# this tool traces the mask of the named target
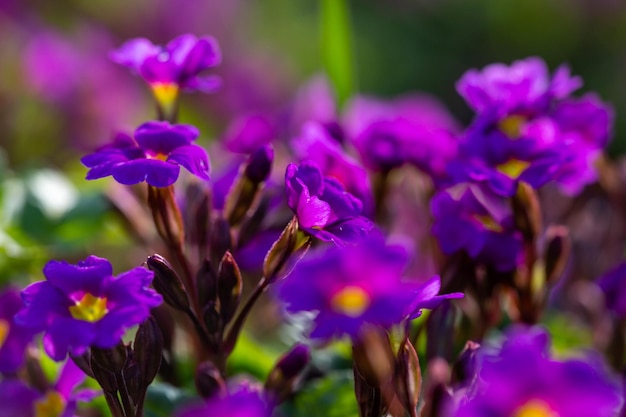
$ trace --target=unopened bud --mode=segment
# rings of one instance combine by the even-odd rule
[[[273,158],[273,149],[269,146],[263,146],[252,154],[244,166],[242,172],[236,180],[227,197],[224,210],[225,216],[228,220],[229,224],[233,226],[238,225],[245,217],[248,211],[254,204],[257,199],[262,183],[268,176],[271,170]]]
[[[200,266],[196,276],[196,281],[198,297],[201,306],[205,306],[210,302],[215,302],[217,299],[217,274],[210,260],[205,259]]]
[[[567,228],[563,226],[553,226],[555,227],[550,227],[546,233],[547,244],[544,255],[546,283],[551,284],[558,280],[564,271],[571,252],[571,242],[569,237],[569,233]]]
[[[402,404],[406,410],[415,410],[418,402],[422,384],[422,376],[418,356],[413,346],[406,337],[400,347],[396,361],[396,366],[393,381],[396,394]],[[414,412],[408,413],[413,414]]]
[[[471,381],[476,373],[478,364],[477,363],[477,355],[481,345],[472,341],[467,341],[463,350],[453,365],[452,370],[452,383],[460,386]]]
[[[137,331],[134,342],[134,354],[138,367],[139,373],[143,387],[140,388],[146,388],[153,381],[157,374],[161,364],[163,348],[163,337],[161,332],[155,319],[150,317],[140,325]]]
[[[536,192],[530,185],[524,182],[519,182],[517,191],[512,200],[513,213],[516,227],[522,234],[526,242],[531,242],[540,234],[542,221],[540,206]]]
[[[154,272],[153,286],[158,293],[162,295],[165,302],[171,306],[182,311],[188,311],[190,306],[186,291],[179,276],[173,269],[166,259],[156,254],[149,257],[146,262],[148,269]]]
[[[187,241],[198,246],[200,253],[204,253],[208,243],[211,209],[211,198],[210,189],[205,183],[197,182],[191,182],[185,190],[185,202],[183,215],[184,219],[186,236]]]
[[[233,250],[233,240],[229,222],[224,217],[220,216],[219,218],[214,219],[211,235],[211,250],[212,260],[218,263],[227,251]]]
[[[203,320],[209,337],[209,341],[214,349],[218,345],[221,339],[222,332],[224,328],[224,324],[220,315],[217,309],[215,302],[210,302],[203,308]]]
[[[298,344],[279,359],[277,363],[268,376],[265,385],[265,390],[271,398],[271,401],[275,404],[279,404],[287,398],[292,393],[295,381],[298,375],[300,375],[310,361],[310,351],[308,347],[302,344]]]
[[[297,218],[295,216],[285,228],[279,238],[272,246],[266,256],[264,261],[263,270],[264,276],[267,280],[272,281],[288,274],[295,265],[296,261],[302,257],[310,245],[311,242],[310,237],[299,230]]]
[[[226,393],[226,385],[220,374],[219,370],[210,362],[204,362],[199,364],[196,370],[195,377],[195,383],[198,394],[204,398],[210,398]]]
[[[234,258],[230,252],[226,252],[220,263],[218,270],[218,296],[220,304],[220,314],[224,324],[228,323],[233,316],[240,302],[243,286],[241,274],[236,262]]]

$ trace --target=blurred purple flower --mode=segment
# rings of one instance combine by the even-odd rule
[[[597,281],[597,283],[603,292],[605,297],[605,301],[607,308],[616,314],[620,317],[626,317],[626,262],[623,262],[600,277]]]
[[[60,261],[49,261],[43,271],[47,280],[33,283],[21,292],[25,307],[15,316],[16,323],[37,331],[45,331],[43,342],[44,349],[54,360],[59,361],[65,358],[68,352],[75,355],[82,355],[91,345],[103,348],[111,348],[117,344],[126,329],[143,321],[149,316],[150,309],[161,304],[163,298],[148,287],[153,279],[153,272],[142,268],[135,268],[116,277],[112,276],[112,267],[108,260],[93,256],[89,257],[75,265]]]
[[[492,266],[501,271],[509,271],[516,268],[522,254],[522,239],[520,233],[515,230],[511,209],[506,199],[494,194],[488,188],[474,184],[459,184],[455,186],[438,192],[431,201],[431,208],[434,218],[433,233],[437,238],[444,253],[451,254],[463,250],[471,257]]]
[[[23,305],[17,289],[11,287],[3,290],[0,294],[0,372],[5,374],[14,373],[23,365],[27,346],[32,340],[35,333],[33,330],[14,324],[14,317],[21,309]]]
[[[361,201],[346,191],[340,182],[333,178],[324,177],[318,166],[313,161],[305,161],[299,165],[291,164],[286,168],[285,181],[288,205],[298,218],[299,225],[304,231],[321,240],[334,243],[339,246],[358,241],[367,235],[373,227],[373,223],[361,215],[363,205]]]
[[[233,152],[248,154],[253,152],[260,147],[268,144],[278,136],[278,126],[275,118],[268,114],[260,112],[252,112],[237,117],[229,126],[223,138],[224,143],[227,149]]]
[[[90,169],[87,174],[86,179],[91,180],[112,176],[121,184],[130,185],[145,181],[149,184],[156,187],[166,187],[173,184],[178,178],[181,166],[185,167],[188,171],[202,179],[208,180],[209,164],[208,156],[205,150],[201,147],[192,143],[200,133],[194,126],[180,124],[170,125],[169,123],[152,121],[143,124],[137,128],[133,138],[125,134],[119,134],[115,137],[114,142],[101,148],[97,151],[82,158],[81,162]]]
[[[198,417],[213,416],[236,417],[270,417],[272,413],[270,409],[257,392],[251,390],[247,387],[240,387],[239,390],[223,398],[213,399],[207,403],[188,407],[175,415],[178,417]]]
[[[450,294],[439,296],[440,280],[437,275],[424,283],[402,280],[402,274],[407,262],[407,254],[403,247],[387,245],[379,238],[362,240],[358,245],[339,248],[331,246],[310,254],[300,261],[288,277],[279,284],[278,295],[285,304],[288,312],[318,312],[311,335],[312,338],[329,338],[346,334],[354,338],[358,336],[363,327],[368,324],[381,326],[388,328],[408,318],[414,318],[420,315],[422,308],[435,308],[443,299],[463,297],[461,293]]]
[[[469,388],[465,398],[461,402],[455,417],[531,417],[586,417],[590,415],[601,417],[609,417],[616,416],[622,400],[622,385],[610,376],[598,358],[559,360],[552,359],[549,352],[550,346],[549,336],[544,330],[537,328],[516,328],[508,333],[508,337],[498,352],[484,354],[478,376]]]
[[[221,62],[221,54],[216,40],[209,36],[198,38],[190,33],[176,37],[163,47],[152,44],[149,40],[142,38],[131,39],[109,55],[114,62],[129,68],[134,72],[140,75],[152,88],[156,97],[166,99],[170,95],[176,95],[179,89],[191,91],[213,92],[220,86],[220,79],[212,75],[199,75],[203,71],[216,66]]]
[[[481,160],[483,164],[496,170],[502,171],[501,167],[515,166],[519,179],[528,181],[535,188],[553,180],[567,194],[576,194],[587,184],[597,179],[594,162],[609,141],[612,111],[592,94],[576,100],[567,97],[582,85],[580,77],[571,77],[567,66],[560,66],[551,79],[544,61],[538,58],[531,57],[508,66],[501,64],[491,64],[481,71],[470,70],[457,82],[457,90],[478,114],[466,132],[462,141],[460,153],[468,157]],[[525,170],[531,170],[533,174],[527,174]],[[522,170],[520,161],[526,165]]]
[[[319,167],[324,176],[338,180],[348,192],[360,199],[364,207],[363,212],[368,215],[373,212],[373,196],[367,171],[354,159],[348,155],[323,126],[315,122],[308,122],[303,126],[301,134],[290,142],[299,161],[311,160]]]
[[[58,381],[44,393],[29,387],[20,380],[5,380],[0,383],[0,417],[46,417],[50,416],[59,417],[74,417],[78,401],[87,402],[99,395],[98,391],[87,389],[75,391],[76,387],[85,381],[86,375],[69,359],[62,368]]]
[[[367,97],[357,97],[348,105],[345,124],[348,136],[359,152],[365,165],[375,171],[387,171],[407,163],[415,166],[436,179],[444,175],[447,162],[457,155],[456,124],[445,108],[436,99],[423,95],[409,95],[389,102]]]

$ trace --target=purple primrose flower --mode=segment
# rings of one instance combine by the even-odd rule
[[[431,208],[434,218],[433,233],[437,238],[444,253],[450,254],[463,250],[471,257],[479,261],[493,266],[500,271],[509,271],[516,268],[522,254],[522,239],[520,233],[515,230],[511,208],[505,199],[495,194],[488,188],[475,184],[459,184],[455,186],[438,192],[431,201]]]
[[[18,290],[13,288],[6,288],[0,294],[0,373],[14,373],[23,365],[27,346],[32,340],[35,333],[32,329],[25,328],[14,323],[14,316],[20,311],[23,306]]]
[[[288,277],[279,284],[278,296],[285,303],[287,312],[317,312],[311,338],[328,338],[345,335],[357,338],[364,325],[377,325],[388,328],[408,318],[419,317],[422,308],[435,308],[443,299],[463,297],[461,293],[438,295],[440,288],[440,280],[438,275],[423,283],[402,280],[402,274],[407,262],[407,253],[403,247],[387,245],[379,238],[368,238],[353,246],[341,247],[329,246],[308,255],[300,261]]]
[[[316,164],[311,161],[305,161],[299,165],[291,164],[286,168],[285,181],[288,205],[298,218],[299,225],[306,232],[323,241],[331,241],[339,246],[358,241],[368,234],[373,227],[373,223],[361,215],[363,205],[361,201],[351,194],[347,192],[339,181],[333,178],[324,177]]]
[[[209,164],[208,156],[205,150],[201,147],[192,143],[200,133],[194,126],[181,124],[171,125],[167,122],[152,121],[143,124],[137,128],[133,138],[125,134],[119,134],[115,137],[114,142],[101,148],[97,151],[82,158],[81,162],[90,169],[85,179],[92,180],[112,175],[120,184],[130,185],[145,181],[155,187],[166,187],[172,185],[178,178],[181,165],[201,179],[208,180]]]
[[[110,58],[115,62],[129,68],[134,72],[140,75],[151,87],[158,100],[169,104],[176,99],[179,90],[210,92],[215,91],[220,85],[219,77],[211,75],[199,75],[203,71],[216,66],[221,62],[221,54],[216,40],[209,36],[198,38],[190,33],[176,37],[164,46],[153,45],[149,40],[143,38],[131,39],[110,54]]]
[[[606,307],[620,317],[626,317],[626,262],[623,262],[600,277],[597,281],[597,283],[604,294]]]
[[[148,287],[153,279],[153,271],[138,267],[114,277],[112,273],[112,267],[108,260],[93,256],[89,257],[75,265],[60,261],[49,261],[43,271],[47,280],[33,283],[22,291],[22,297],[25,306],[17,315],[15,319],[18,324],[40,331],[45,331],[43,342],[44,349],[54,360],[59,361],[66,357],[68,352],[77,355],[83,354],[91,345],[103,348],[111,348],[117,344],[126,329],[142,322],[149,316],[150,309],[161,304],[162,300],[161,296]]]
[[[271,410],[258,393],[245,386],[243,386],[233,393],[223,398],[215,399],[210,400],[208,403],[187,407],[183,411],[176,414],[177,417],[199,417],[212,416],[245,417],[271,417]]]
[[[20,380],[3,380],[0,384],[0,417],[74,417],[78,401],[88,402],[100,393],[91,389],[75,389],[86,380],[86,375],[69,359],[63,367],[56,383],[48,388],[43,392],[30,387]]]
[[[594,163],[610,139],[612,116],[611,109],[592,94],[576,99],[568,96],[582,85],[580,77],[571,77],[567,66],[561,66],[551,78],[546,65],[540,58],[531,57],[508,66],[501,64],[491,64],[481,71],[470,70],[457,82],[457,90],[478,114],[466,132],[462,141],[460,153],[473,160],[474,165],[482,165],[489,168],[490,185],[506,182],[505,176],[513,181],[522,180],[537,188],[548,182],[554,182],[567,194],[579,193],[583,186],[596,180],[597,176]],[[495,186],[493,191],[510,196],[512,187],[508,187],[507,193]],[[469,178],[455,179],[463,182]],[[488,168],[478,168],[484,172]]]
[[[550,344],[549,336],[544,330],[537,328],[515,328],[508,336],[498,353],[484,353],[478,373],[456,413],[455,417],[586,417],[591,415],[599,417],[615,417],[622,401],[622,386],[608,374],[603,365],[597,358],[558,360],[552,359],[549,354]]]

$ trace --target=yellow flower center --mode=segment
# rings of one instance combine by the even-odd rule
[[[95,297],[89,293],[87,293],[74,305],[69,308],[71,314],[74,319],[90,322],[96,322],[103,318],[108,313],[107,304],[107,299],[103,297]]]
[[[65,409],[65,401],[61,395],[56,391],[49,391],[43,398],[36,401],[34,405],[35,409],[35,417],[59,417]]]
[[[496,165],[496,170],[500,172],[508,177],[512,179],[516,179],[527,169],[530,164],[530,162],[520,160],[516,159],[511,159],[506,162],[497,166]]]
[[[160,104],[165,107],[170,106],[174,104],[178,96],[179,88],[176,83],[156,83],[151,85],[152,90],[155,97]]]
[[[532,400],[527,402],[523,405],[515,410],[512,417],[559,417],[559,415],[552,410],[545,402],[538,400]]]
[[[10,325],[8,321],[0,319],[0,347],[1,349],[8,336],[10,328]]]
[[[523,126],[526,121],[526,117],[519,115],[511,115],[501,120],[498,124],[498,129],[511,139],[518,139],[521,135],[521,131]]]
[[[149,159],[154,159],[162,161],[166,161],[169,155],[161,153],[156,153],[158,154],[146,154],[146,157]]]
[[[472,218],[477,221],[486,229],[490,231],[497,232],[503,232],[503,227],[498,223],[492,217],[488,215],[473,215]]]
[[[331,303],[332,307],[335,311],[351,317],[356,317],[362,314],[366,310],[370,303],[370,297],[368,293],[361,288],[356,286],[347,286],[335,294],[332,298]]]

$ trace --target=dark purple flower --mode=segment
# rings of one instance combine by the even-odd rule
[[[89,389],[76,390],[76,387],[85,381],[86,375],[69,359],[63,367],[56,383],[45,392],[39,391],[29,387],[20,380],[7,380],[0,382],[0,417],[74,417],[78,401],[84,402],[89,401],[100,393],[97,391]]]
[[[444,253],[451,254],[463,250],[471,257],[479,261],[493,266],[501,271],[509,271],[515,269],[519,262],[522,250],[522,239],[520,234],[515,230],[511,208],[505,199],[495,194],[488,188],[474,184],[460,184],[438,192],[431,201],[431,208],[434,218],[433,233],[437,238]]]
[[[286,168],[285,181],[288,205],[296,215],[301,229],[322,241],[331,241],[339,246],[359,240],[366,236],[373,227],[373,223],[361,215],[362,209],[362,202],[351,194],[346,191],[340,182],[333,178],[324,177],[316,164],[310,161],[305,161],[299,165],[291,164]]]
[[[14,373],[23,365],[26,347],[32,340],[35,333],[33,330],[14,324],[14,316],[20,311],[23,306],[18,290],[13,288],[6,288],[0,294],[0,373]]]
[[[488,66],[480,72],[475,70],[468,71],[457,84],[457,90],[477,113],[475,119],[465,133],[461,146],[461,154],[481,161],[483,165],[497,171],[502,167],[513,164],[519,173],[518,178],[527,182],[536,188],[548,182],[554,182],[567,194],[579,193],[583,186],[597,179],[594,163],[609,140],[612,113],[608,106],[592,95],[577,99],[568,98],[571,92],[583,85],[579,77],[570,77],[567,66],[560,67],[551,78],[544,62],[537,57],[514,62],[511,66],[496,64]],[[526,164],[523,170],[520,161]]]
[[[607,308],[620,317],[626,317],[626,262],[623,262],[599,278],[597,282],[604,294]]]
[[[345,335],[357,338],[364,325],[376,325],[388,328],[407,319],[419,316],[421,308],[433,308],[445,298],[459,298],[463,295],[459,293],[438,296],[440,281],[437,275],[424,283],[402,280],[402,275],[407,262],[407,254],[403,247],[387,245],[380,238],[362,240],[358,245],[343,247],[328,246],[321,250],[309,254],[299,262],[289,276],[279,284],[278,295],[285,304],[287,312],[317,312],[311,337],[316,338],[328,338]]]
[[[89,168],[86,178],[92,180],[112,175],[120,184],[131,185],[145,181],[149,184],[156,187],[166,187],[173,184],[178,178],[181,166],[185,167],[188,171],[202,179],[208,180],[209,164],[208,156],[205,150],[201,147],[192,143],[199,134],[198,130],[194,126],[179,124],[171,125],[167,122],[152,121],[143,124],[137,128],[133,138],[125,134],[119,134],[115,137],[114,142],[81,159],[82,164]]]
[[[126,329],[142,322],[149,316],[150,309],[161,304],[162,300],[161,296],[148,287],[153,279],[153,272],[143,268],[136,268],[114,277],[111,264],[106,259],[90,256],[76,265],[60,261],[49,261],[43,271],[47,280],[33,283],[21,292],[25,307],[17,315],[15,319],[18,324],[40,331],[45,331],[43,342],[44,350],[55,360],[60,361],[69,353],[80,355],[90,347],[111,348],[119,342]]]
[[[257,112],[255,113],[250,113],[237,117],[229,126],[223,138],[226,148],[232,152],[250,154],[260,147],[268,144],[278,136],[278,126],[276,120],[268,114]]]
[[[188,407],[181,412],[176,414],[177,417],[203,417],[207,416],[242,417],[271,417],[271,410],[258,393],[246,387],[240,387],[237,391],[223,398],[215,399],[211,400],[207,403]]]
[[[465,398],[462,399],[455,417],[587,417],[591,415],[599,417],[609,417],[616,416],[622,401],[622,387],[607,371],[598,358],[555,360],[550,357],[550,337],[544,330],[537,328],[514,328],[498,352],[483,354],[478,376],[469,388]]]
[[[349,156],[321,124],[314,122],[308,122],[303,126],[301,134],[290,142],[297,156],[301,161],[310,160],[317,164],[324,176],[338,180],[348,192],[360,199],[364,206],[364,212],[370,214],[373,210],[373,197],[367,172],[356,160]]]
[[[214,91],[220,86],[220,79],[212,75],[200,75],[203,71],[216,66],[221,62],[221,54],[216,40],[209,36],[198,38],[190,33],[176,37],[164,46],[153,45],[148,39],[139,38],[128,41],[110,55],[111,59],[117,63],[129,68],[146,80],[153,90],[155,95],[159,101],[169,102],[177,96],[179,90],[210,92]]]
[[[407,163],[414,165],[426,173],[436,178],[444,176],[446,163],[457,155],[457,142],[455,136],[456,124],[444,107],[436,100],[424,95],[411,95],[388,102],[366,97],[358,97],[351,102],[346,113],[346,129],[350,139],[359,152],[365,165],[376,171],[387,171]]]

